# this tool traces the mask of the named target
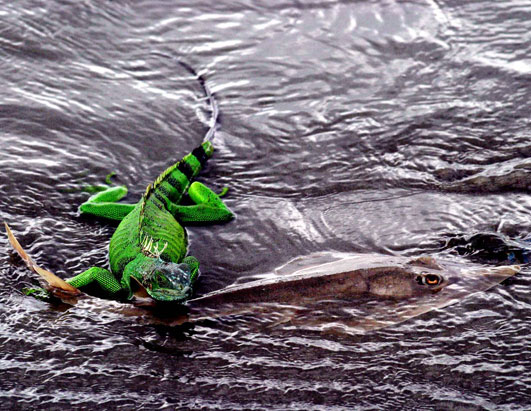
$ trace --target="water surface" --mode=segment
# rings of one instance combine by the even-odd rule
[[[450,236],[480,232],[499,233],[518,240],[531,233],[531,145],[530,141],[531,5],[526,1],[404,1],[228,2],[192,1],[97,2],[89,0],[72,4],[60,1],[21,1],[0,3],[0,219],[9,222],[23,244],[41,265],[65,277],[106,262],[106,248],[114,225],[78,217],[77,206],[89,196],[81,188],[101,183],[110,171],[117,172],[117,182],[130,186],[130,201],[135,201],[161,170],[198,144],[208,128],[208,106],[195,79],[167,55],[189,64],[203,75],[219,100],[222,121],[214,140],[217,150],[201,180],[216,189],[231,187],[226,201],[238,218],[227,225],[189,228],[190,250],[203,264],[198,296],[253,275],[265,273],[295,257],[322,251],[382,253],[400,255],[449,254],[439,248]],[[5,408],[86,408],[341,409],[523,409],[531,403],[530,355],[531,307],[529,270],[489,291],[393,327],[364,335],[324,334],[295,327],[269,328],[270,318],[237,317],[217,320],[186,329],[150,325],[97,306],[57,307],[22,296],[20,289],[35,279],[10,252],[2,236],[0,310],[0,395]]]

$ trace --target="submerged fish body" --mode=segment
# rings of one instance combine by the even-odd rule
[[[284,268],[284,273],[273,275],[243,284],[236,284],[189,301],[189,321],[237,315],[273,316],[274,322],[300,326],[318,330],[335,329],[356,333],[384,327],[401,322],[431,310],[452,304],[473,293],[486,290],[518,272],[519,266],[484,267],[461,261],[439,260],[430,257],[410,258],[379,255],[338,255],[328,258],[328,262],[295,269],[294,271]]]
[[[205,305],[218,305],[224,303],[268,303],[272,302],[296,304],[300,302],[330,298],[356,298],[362,296],[398,300],[416,297],[434,296],[449,286],[454,292],[471,282],[476,286],[475,291],[485,290],[518,272],[519,266],[509,266],[485,268],[447,261],[439,262],[429,256],[414,259],[379,255],[358,255],[344,257],[338,260],[301,269],[286,275],[275,275],[242,284],[232,285],[190,301],[190,303]],[[475,290],[466,287],[470,292]]]
[[[270,302],[295,304],[318,299],[335,298],[354,298],[364,295],[368,295],[385,298],[404,298],[436,292],[448,282],[434,260],[423,259],[404,261],[391,257],[364,255],[344,259],[299,270],[287,275],[276,275],[242,284],[234,285],[193,300],[193,303],[216,305],[223,303],[263,303]]]

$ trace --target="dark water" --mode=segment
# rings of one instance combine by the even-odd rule
[[[267,272],[295,257],[321,251],[364,252],[402,255],[442,254],[438,247],[452,235],[491,232],[522,240],[531,233],[531,107],[531,3],[527,1],[399,1],[241,2],[91,1],[26,1],[0,2],[0,219],[9,222],[21,241],[41,265],[65,277],[94,265],[106,265],[106,246],[114,226],[78,217],[77,206],[89,196],[81,188],[102,182],[108,172],[116,171],[118,182],[129,185],[131,202],[163,168],[199,143],[207,128],[209,112],[197,83],[180,66],[160,53],[185,61],[202,73],[219,100],[222,124],[214,140],[218,150],[202,178],[212,188],[231,187],[226,201],[238,218],[227,225],[190,228],[190,253],[201,260],[203,273],[197,295],[223,287],[243,277]],[[0,320],[0,396],[3,409],[121,408],[310,409],[523,409],[531,407],[531,282],[528,269],[490,291],[473,295],[460,303],[368,335],[329,335],[293,327],[269,328],[266,318],[235,317],[207,322],[189,330],[150,325],[98,306],[57,307],[22,296],[20,289],[35,279],[8,250],[6,238],[0,237]]]

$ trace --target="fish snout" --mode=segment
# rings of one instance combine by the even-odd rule
[[[508,278],[518,273],[522,268],[518,265],[508,265],[506,266],[502,266],[486,268],[480,271],[480,275],[493,281],[500,282],[507,278]]]
[[[491,270],[494,276],[495,275],[504,275],[511,276],[516,274],[521,270],[521,266],[519,265],[509,265],[507,266],[503,266],[495,267]]]

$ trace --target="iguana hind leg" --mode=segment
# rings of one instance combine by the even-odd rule
[[[229,221],[233,218],[233,214],[216,193],[201,183],[193,182],[188,191],[189,198],[197,205],[186,206],[171,204],[170,211],[181,223],[221,222]]]
[[[90,197],[87,201],[80,205],[79,210],[83,215],[92,215],[97,217],[101,217],[113,220],[121,221],[124,217],[132,211],[135,206],[134,204],[116,203],[127,194],[127,186],[118,186],[116,187],[111,187]]]

